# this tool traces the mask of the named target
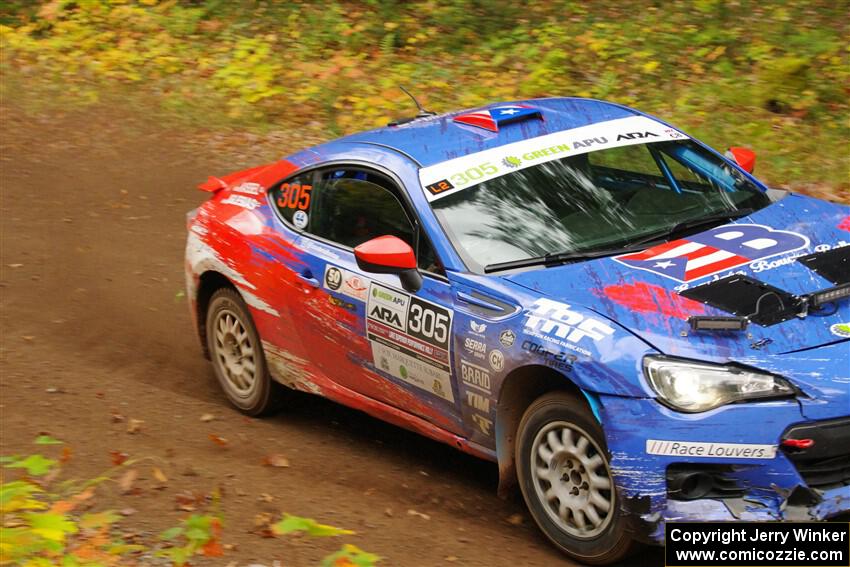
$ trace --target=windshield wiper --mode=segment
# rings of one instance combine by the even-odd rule
[[[623,247],[599,249],[592,249],[584,251],[553,253],[548,253],[542,256],[527,258],[511,261],[490,264],[484,267],[484,272],[487,273],[508,269],[522,268],[539,265],[551,265],[562,264],[571,262],[605,257],[632,252],[641,251],[645,247],[632,246],[627,247]]]
[[[656,240],[667,239],[682,231],[722,221],[726,221],[742,217],[755,211],[751,208],[746,208],[733,211],[726,211],[695,219],[680,222],[669,228],[649,234],[637,240],[628,242],[628,246],[616,248],[592,249],[585,251],[554,253],[548,253],[541,256],[491,264],[484,267],[484,272],[489,273],[502,270],[528,267],[540,265],[552,265],[611,256],[645,250],[645,244]]]
[[[751,208],[745,208],[732,211],[727,211],[716,213],[703,217],[684,221],[677,223],[671,227],[649,234],[636,240],[630,242],[630,245],[640,245],[657,240],[669,240],[675,235],[683,231],[723,221],[732,220],[746,216],[755,211]]]

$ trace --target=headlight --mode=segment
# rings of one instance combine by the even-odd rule
[[[793,387],[783,378],[772,375],[729,366],[724,366],[656,356],[646,356],[644,360],[644,372],[652,388],[666,404],[677,410],[685,412],[701,412],[741,400],[792,396],[796,393]]]

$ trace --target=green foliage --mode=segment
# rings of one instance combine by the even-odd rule
[[[60,460],[49,459],[40,455],[3,457],[5,468],[25,471],[26,477],[0,483],[0,515],[4,519],[0,530],[0,565],[12,564],[33,567],[60,565],[64,567],[103,567],[134,564],[137,554],[148,550],[147,546],[121,541],[114,526],[122,516],[110,510],[81,513],[77,508],[94,496],[94,486],[110,478],[108,474],[83,482],[66,481],[51,489],[51,481],[61,473]],[[197,555],[215,556],[221,554],[217,539],[218,519],[211,516],[194,515],[174,530],[174,538],[181,536],[187,541],[186,545],[160,550],[160,554],[171,559],[175,565],[182,565],[191,557]],[[39,445],[53,445],[62,443],[43,434],[34,441]]]
[[[174,527],[164,531],[160,535],[161,540],[172,542],[182,539],[182,545],[173,545],[157,552],[158,556],[167,558],[176,566],[183,566],[195,555],[202,555],[212,557],[223,555],[223,549],[218,540],[221,528],[221,520],[216,516],[194,514],[182,522],[180,526]]]
[[[352,531],[318,523],[314,520],[306,518],[285,514],[283,519],[272,526],[272,531],[277,534],[282,535],[300,533],[304,533],[310,536],[323,537],[354,534]]]
[[[106,85],[125,85],[158,96],[165,106],[210,122],[213,116],[243,125],[275,124],[286,116],[286,127],[312,136],[341,134],[385,124],[391,118],[412,114],[412,108],[396,85],[408,86],[432,109],[452,109],[517,98],[564,95],[604,98],[644,108],[721,147],[743,143],[760,149],[759,171],[775,182],[811,182],[850,186],[847,140],[850,128],[847,86],[850,82],[850,51],[847,47],[847,3],[824,0],[729,3],[718,0],[576,3],[568,0],[520,4],[503,0],[374,0],[283,3],[269,0],[54,0],[36,5],[14,1],[0,13],[3,68],[47,77],[82,100],[94,100]]]
[[[351,544],[346,544],[338,551],[324,558],[321,564],[322,567],[374,567],[380,560],[380,556],[366,552]]]
[[[283,518],[271,526],[273,534],[282,535],[305,535],[315,537],[333,537],[343,535],[353,535],[353,531],[319,523],[312,519],[285,514]],[[321,567],[374,567],[381,560],[379,556],[364,551],[352,544],[345,544],[339,550],[325,557],[321,562]]]
[[[1,457],[7,468],[25,470],[27,475],[20,479],[0,483],[0,517],[4,518],[0,532],[0,565],[12,564],[33,567],[60,565],[64,567],[104,567],[135,564],[140,553],[147,552],[168,560],[175,566],[184,566],[198,557],[219,557],[225,553],[221,542],[222,520],[218,514],[193,514],[159,535],[160,545],[153,549],[145,545],[122,541],[115,526],[122,516],[111,510],[81,513],[78,509],[82,503],[93,498],[96,485],[112,478],[112,473],[133,463],[128,461],[105,474],[87,481],[65,481],[51,489],[51,481],[61,473],[59,460],[48,459],[40,455]],[[279,535],[304,535],[312,537],[329,537],[354,534],[353,531],[319,523],[312,519],[286,514],[281,520],[271,526],[271,533]],[[380,561],[379,557],[346,543],[342,548],[323,559],[322,567],[373,567]],[[47,436],[39,436],[34,443],[41,445],[62,443]],[[218,509],[219,495],[216,491],[213,495],[213,508]]]
[[[7,468],[18,468],[25,469],[28,474],[32,476],[42,476],[46,474],[57,464],[56,460],[49,459],[39,454],[35,454],[20,458],[16,458],[4,465]]]

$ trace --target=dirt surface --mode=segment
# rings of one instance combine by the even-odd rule
[[[313,565],[344,542],[340,539],[266,538],[254,532],[256,515],[289,512],[357,531],[343,540],[385,557],[382,565],[413,566],[448,565],[515,566],[572,565],[554,551],[534,527],[519,497],[504,501],[496,498],[496,466],[321,399],[300,395],[278,416],[262,420],[248,419],[229,407],[193,334],[183,290],[184,217],[205,196],[192,188],[207,176],[261,163],[272,155],[257,155],[252,140],[240,138],[226,153],[200,135],[161,126],[155,118],[116,108],[30,114],[6,103],[1,108],[0,171],[2,360],[0,364],[0,453],[32,453],[34,437],[42,431],[64,440],[74,452],[63,476],[89,479],[110,468],[113,450],[148,459],[133,466],[140,474],[130,495],[120,495],[117,483],[107,483],[98,490],[97,506],[125,510],[120,529],[154,541],[154,534],[175,524],[188,513],[177,509],[178,495],[188,491],[203,496],[220,489],[225,526],[222,543],[233,545],[223,558],[196,560],[195,565],[281,564],[288,566]],[[656,548],[627,564],[660,565],[664,560]],[[288,469],[262,465],[268,454],[283,454],[290,462]],[[143,420],[135,434],[128,433],[128,420]],[[155,480],[152,467],[159,467],[168,481]],[[227,439],[226,447],[210,441],[210,434]],[[274,156],[294,148],[278,147]]]

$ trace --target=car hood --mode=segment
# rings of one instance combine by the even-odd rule
[[[684,275],[681,269],[676,273],[676,262],[688,262],[688,258],[661,257],[661,268],[638,255],[623,255],[503,275],[508,281],[565,303],[584,306],[620,324],[659,351],[669,355],[721,362],[745,360],[755,354],[766,355],[789,354],[848,340],[850,333],[844,325],[850,324],[850,301],[842,301],[832,315],[797,318],[769,326],[750,325],[746,332],[691,332],[687,320],[691,315],[730,315],[724,311],[681,296],[678,291],[716,280],[732,273],[741,273],[795,295],[806,294],[836,285],[794,259],[805,255],[850,245],[850,207],[792,194],[748,216],[716,228],[687,237],[687,241],[715,244],[716,248],[728,247],[722,239],[743,235],[744,239],[777,242],[777,247],[757,251],[745,257],[738,247],[740,266],[720,261],[716,273],[698,263],[701,267]]]

